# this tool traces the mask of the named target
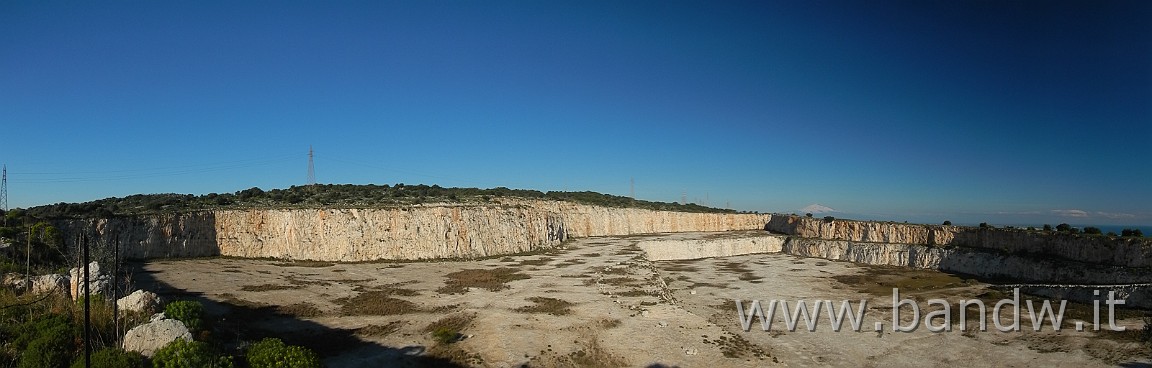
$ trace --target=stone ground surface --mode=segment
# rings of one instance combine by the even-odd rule
[[[734,367],[739,366],[939,366],[998,367],[1053,366],[1057,367],[1148,366],[1149,347],[1136,342],[1143,323],[1137,316],[1120,320],[1130,332],[1075,332],[1068,317],[1062,330],[1033,332],[1027,316],[1022,317],[1021,332],[997,332],[989,321],[989,332],[958,331],[932,333],[922,326],[913,332],[891,332],[891,286],[901,286],[901,296],[918,299],[924,314],[941,308],[927,306],[927,299],[942,298],[953,304],[953,321],[960,317],[955,305],[960,299],[987,298],[988,309],[1005,295],[978,281],[932,271],[885,268],[778,254],[760,254],[692,260],[652,261],[635,244],[654,239],[701,239],[718,234],[690,233],[580,239],[548,252],[469,261],[340,264],[221,258],[153,261],[141,265],[133,277],[137,286],[169,298],[199,299],[207,303],[218,341],[250,341],[269,334],[319,351],[329,367],[400,366],[481,366],[485,367],[560,366]],[[788,300],[792,309],[797,301],[832,300],[838,309],[841,300],[868,300],[862,331],[834,331],[826,311],[821,309],[815,332],[802,325],[789,332],[779,312],[770,331],[763,331],[758,321],[745,333],[736,316],[735,299]],[[454,343],[439,343],[431,330],[460,333]],[[875,330],[876,322],[884,323],[882,333]],[[900,309],[908,318],[912,307]]]

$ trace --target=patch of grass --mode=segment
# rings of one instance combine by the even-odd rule
[[[402,299],[392,298],[390,293],[381,291],[370,291],[363,292],[354,297],[337,299],[333,301],[341,307],[341,312],[346,315],[397,315],[421,312],[424,310],[414,303]]]
[[[718,265],[719,269],[725,271],[738,273],[737,278],[742,281],[749,281],[755,283],[760,283],[757,281],[765,278],[757,275],[746,265],[741,263],[730,262],[732,263],[723,263]]]
[[[600,280],[600,284],[604,284],[616,286],[622,286],[627,285],[631,283],[637,282],[638,280],[632,278],[624,277],[617,277],[615,278],[604,278]]]
[[[395,283],[383,285],[371,286],[359,285],[352,290],[362,292],[380,292],[390,296],[416,296],[420,295],[420,291],[399,287],[408,284],[416,283],[416,281],[408,281],[410,282]]]
[[[541,259],[524,260],[520,262],[520,265],[525,266],[539,266],[548,264],[551,260],[552,259],[543,258]]]
[[[618,327],[622,325],[622,321],[618,319],[611,319],[605,318],[597,321],[597,324],[602,328],[607,329],[614,328]]]
[[[623,367],[627,366],[626,361],[622,358],[608,352],[602,347],[597,338],[592,338],[587,341],[582,349],[574,351],[567,356],[571,361],[572,365],[576,367]]]
[[[571,259],[555,264],[555,267],[565,267],[575,265],[585,264],[588,262],[578,259]]]
[[[633,297],[646,296],[650,295],[649,293],[643,290],[631,290],[623,292],[617,293],[615,294],[621,296],[626,297]]]
[[[461,294],[466,292],[468,288],[480,288],[492,291],[498,291],[509,287],[505,284],[514,280],[530,279],[529,275],[519,273],[517,269],[504,267],[493,269],[466,269],[450,273],[446,276],[448,279],[443,287],[436,291],[443,294]]]
[[[722,336],[715,340],[710,341],[705,340],[706,343],[714,344],[718,346],[725,357],[730,358],[756,358],[762,360],[771,356],[766,351],[745,339],[741,335],[727,334],[730,336]]]
[[[559,299],[544,297],[532,297],[525,300],[533,302],[533,305],[516,308],[515,311],[523,313],[545,313],[558,316],[570,314],[571,312],[570,307],[575,304]]]
[[[282,285],[266,284],[261,285],[246,285],[240,288],[243,291],[252,292],[273,291],[278,290],[282,290],[295,289],[295,286]]]
[[[285,280],[291,283],[291,284],[300,286],[307,285],[327,286],[331,286],[331,282],[324,281],[320,280],[303,280],[298,278],[293,275],[285,276]]]
[[[359,336],[370,337],[380,337],[387,336],[399,330],[399,329],[403,323],[402,321],[392,321],[385,325],[369,325],[355,330],[355,334]]]
[[[285,306],[277,306],[275,310],[279,314],[296,317],[301,317],[305,318],[321,316],[323,313],[316,305],[308,302],[303,302]]]
[[[895,267],[869,266],[861,274],[851,275],[837,275],[831,277],[839,282],[875,296],[891,296],[893,288],[899,288],[901,293],[936,290],[967,285],[964,279],[950,274],[938,271]]]
[[[475,317],[475,314],[461,313],[448,316],[440,319],[430,324],[423,329],[423,332],[430,333],[441,328],[449,328],[458,331],[463,331],[469,326]]]
[[[600,273],[607,275],[622,275],[629,274],[630,272],[628,267],[622,267],[607,267]]]
[[[677,264],[672,264],[665,266],[659,267],[665,271],[676,272],[695,272],[699,271],[699,268],[694,266],[689,265]]]
[[[468,314],[458,314],[446,317],[432,323],[425,327],[423,331],[431,334],[438,345],[446,345],[457,341],[463,337],[463,332],[469,325],[476,315]]]
[[[700,282],[696,282],[691,285],[690,288],[707,287],[722,289],[725,289],[729,287],[726,285],[714,283]]]
[[[282,267],[306,267],[317,268],[330,267],[336,264],[331,262],[313,261],[293,261],[291,262],[274,263],[271,265]]]

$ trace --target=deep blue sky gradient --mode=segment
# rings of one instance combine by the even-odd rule
[[[0,5],[0,162],[8,165],[10,206],[21,207],[143,193],[210,193],[305,184],[308,146],[314,146],[317,178],[324,183],[394,183],[596,191],[628,196],[630,178],[635,178],[637,198],[665,201],[689,200],[734,209],[789,213],[816,202],[859,217],[935,222],[1152,224],[1152,1],[835,1],[669,2],[408,1],[394,2],[181,1],[81,2],[7,1]]]

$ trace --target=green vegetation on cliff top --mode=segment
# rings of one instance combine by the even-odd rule
[[[97,218],[144,214],[170,213],[205,210],[257,208],[367,208],[412,205],[424,203],[460,203],[483,204],[499,198],[516,198],[565,201],[600,206],[703,213],[736,213],[736,211],[697,205],[647,201],[587,191],[579,192],[539,191],[499,187],[489,189],[467,188],[445,188],[435,185],[406,185],[401,183],[394,185],[344,185],[322,184],[267,190],[254,187],[232,193],[212,193],[204,195],[180,194],[141,194],[118,198],[109,198],[83,203],[60,203],[29,208],[28,215],[42,219],[67,218]]]

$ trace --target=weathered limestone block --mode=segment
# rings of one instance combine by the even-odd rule
[[[111,276],[101,273],[101,269],[98,263],[94,261],[89,264],[87,282],[89,285],[89,295],[103,295],[111,288]],[[84,286],[85,278],[83,274],[83,268],[72,268],[70,271],[70,290],[73,300],[79,299],[84,290]]]
[[[140,353],[145,356],[150,357],[158,350],[177,339],[183,339],[187,341],[192,341],[192,336],[190,332],[184,324],[178,320],[172,319],[160,319],[133,328],[128,331],[124,337],[123,344],[123,348],[128,351],[135,351]]]
[[[132,293],[116,301],[117,306],[120,310],[129,311],[149,313],[153,313],[159,308],[160,302],[159,296],[155,293],[149,291],[137,290]]]
[[[49,293],[59,293],[63,295],[68,292],[69,282],[69,277],[58,274],[49,274],[36,276],[31,278],[31,293],[38,295],[41,295]]]

